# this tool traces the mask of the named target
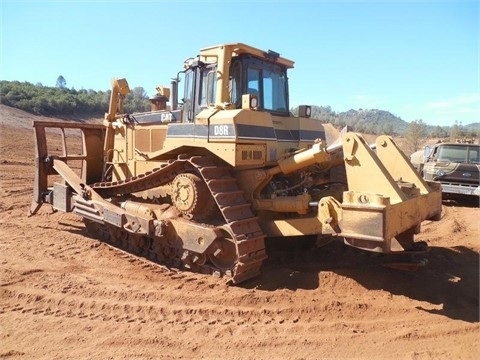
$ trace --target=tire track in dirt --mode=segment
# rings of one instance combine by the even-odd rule
[[[129,296],[127,292],[119,293],[115,298],[104,293],[95,291],[78,296],[70,294],[66,296],[62,293],[54,294],[40,291],[30,292],[6,289],[2,289],[2,297],[9,298],[12,305],[0,306],[0,315],[9,312],[19,312],[27,314],[58,317],[63,318],[74,318],[106,321],[144,323],[150,324],[159,322],[171,325],[199,325],[203,327],[209,325],[242,325],[246,326],[260,324],[266,325],[274,323],[279,325],[298,322],[299,318],[292,317],[292,309],[240,309],[230,306],[206,307],[198,305],[185,307],[183,303],[175,306],[169,301],[139,301],[131,298],[121,300]]]
[[[29,283],[35,283],[29,289],[25,289],[22,282],[3,284],[1,288],[2,298],[9,298],[9,304],[0,306],[0,315],[7,312],[64,318],[72,318],[108,322],[121,322],[141,324],[152,324],[161,323],[174,326],[243,326],[247,327],[270,326],[277,328],[283,326],[301,326],[313,331],[334,326],[334,330],[342,331],[346,323],[358,324],[378,326],[378,323],[395,323],[403,316],[402,312],[397,312],[393,316],[391,306],[378,306],[386,302],[380,297],[377,301],[363,302],[351,302],[327,299],[305,304],[286,306],[282,299],[270,300],[262,294],[257,295],[254,291],[236,298],[235,293],[225,305],[220,304],[220,299],[213,301],[206,301],[204,296],[199,295],[212,288],[212,284],[198,278],[186,280],[189,276],[174,274],[163,274],[163,283],[170,280],[163,290],[131,288],[131,282],[124,283],[119,286],[109,288],[88,276],[77,277],[72,270],[67,274],[47,273],[40,269],[33,269],[20,274],[24,277],[29,277]],[[347,316],[352,313],[356,313],[356,320],[352,322]],[[178,286],[171,282],[184,281],[183,286]],[[370,320],[373,312],[377,314],[375,321]],[[286,297],[292,301],[292,294],[287,292]],[[403,335],[397,336],[395,339],[402,339]]]
[[[1,296],[8,296],[15,304],[11,306],[1,306],[0,315],[9,312],[41,318],[56,318],[63,321],[77,320],[82,322],[83,326],[88,326],[85,322],[94,324],[98,323],[111,324],[129,324],[141,326],[167,326],[175,330],[188,329],[192,332],[196,329],[209,333],[213,337],[224,337],[226,333],[242,336],[233,342],[237,348],[247,346],[254,336],[260,336],[254,343],[257,348],[267,348],[270,341],[288,346],[296,344],[294,340],[285,338],[284,331],[302,334],[304,343],[321,345],[324,341],[329,341],[347,333],[374,338],[381,335],[386,343],[404,341],[433,339],[439,335],[437,330],[430,327],[436,324],[417,324],[415,332],[408,328],[404,331],[393,330],[389,333],[377,330],[379,328],[394,328],[399,322],[399,316],[381,317],[375,320],[362,321],[338,318],[327,320],[321,315],[338,311],[347,312],[354,311],[349,305],[336,302],[331,302],[318,307],[300,309],[296,307],[280,309],[270,308],[242,308],[227,306],[222,307],[171,305],[169,299],[164,301],[154,300],[140,302],[134,298],[122,299],[128,296],[128,292],[97,292],[85,293],[80,296],[63,297],[59,294],[33,293],[7,290]],[[474,336],[479,327],[469,325],[460,329],[444,330],[441,335],[448,336],[470,333]],[[268,340],[259,335],[270,333]],[[325,335],[319,337],[320,332]]]
[[[127,254],[120,255],[128,266],[120,266],[126,271],[139,267],[143,270],[137,272],[138,277],[151,280],[154,285],[147,289],[133,286],[137,279],[132,277],[126,281],[120,278],[122,274],[106,271],[101,274],[93,274],[86,272],[86,267],[70,265],[53,270],[31,269],[20,272],[16,280],[2,284],[2,296],[10,299],[11,306],[2,306],[1,313],[12,312],[30,313],[36,315],[111,321],[122,321],[140,323],[152,323],[161,322],[174,325],[184,325],[188,324],[206,326],[231,324],[238,326],[279,325],[295,324],[301,321],[304,324],[320,322],[326,320],[342,319],[344,311],[368,312],[369,306],[366,302],[348,303],[337,300],[319,301],[312,299],[309,305],[304,304],[300,309],[296,306],[284,304],[291,296],[289,291],[282,296],[275,296],[250,290],[246,293],[240,289],[231,289],[222,284],[218,284],[208,276],[204,278],[195,274],[181,274],[158,268],[156,265],[146,263]],[[229,301],[223,304],[218,294],[219,290],[229,296]],[[110,275],[113,282],[118,281],[116,286],[105,287],[105,281]],[[26,290],[23,283],[27,280],[30,285]],[[55,254],[60,259],[65,255]],[[65,248],[66,253],[73,250]],[[105,279],[100,283],[97,278]],[[209,296],[210,291],[215,295]]]

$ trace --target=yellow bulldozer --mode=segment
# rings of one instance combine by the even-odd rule
[[[36,170],[30,214],[35,214],[43,203],[50,203],[55,210],[75,213],[82,217],[89,233],[116,247],[172,267],[221,276],[236,284],[258,275],[267,256],[265,238],[316,236],[323,238],[335,237],[354,247],[378,253],[410,252],[422,248],[413,240],[425,219],[439,220],[441,212],[441,189],[438,183],[422,180],[403,153],[389,136],[379,136],[374,144],[368,144],[361,134],[347,131],[339,132],[331,126],[311,117],[311,106],[298,106],[298,117],[290,113],[287,71],[295,64],[272,50],[265,51],[240,43],[202,48],[197,56],[189,58],[168,87],[158,86],[156,95],[151,100],[152,111],[129,114],[123,112],[123,100],[130,90],[126,79],[113,79],[109,110],[102,124],[35,121],[33,125],[36,142]],[[54,154],[47,144],[52,133],[59,135],[61,149]],[[71,135],[81,141],[73,154],[67,144]],[[183,82],[183,96],[179,100],[179,85]]]

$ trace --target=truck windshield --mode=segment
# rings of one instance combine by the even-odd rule
[[[462,163],[479,163],[479,147],[471,146],[465,146],[445,145],[441,146],[438,152],[438,160]]]

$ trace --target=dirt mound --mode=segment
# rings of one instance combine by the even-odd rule
[[[226,285],[222,280],[209,276],[175,271],[132,256],[89,238],[79,217],[72,214],[54,213],[45,205],[35,217],[26,217],[32,194],[34,148],[31,121],[39,118],[1,105],[0,121],[0,358],[13,359],[349,359],[476,359],[479,352],[479,259],[480,241],[479,208],[462,203],[445,201],[442,221],[425,222],[417,239],[429,243],[430,250],[418,260],[428,259],[428,265],[416,272],[402,272],[385,267],[388,258],[363,252],[334,241],[318,249],[305,243],[293,250],[277,243],[268,243],[269,256],[261,276],[236,287]]]

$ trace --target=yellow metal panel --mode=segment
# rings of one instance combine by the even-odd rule
[[[323,231],[322,224],[317,217],[311,217],[307,218],[298,218],[281,220],[277,220],[261,222],[261,226],[263,231],[270,236],[276,237],[277,236],[295,236],[312,235],[326,233],[328,233]]]
[[[135,132],[135,149],[143,153],[148,153],[157,151],[162,149],[166,134],[166,128],[137,128]]]
[[[428,193],[429,191],[427,184],[419,175],[412,164],[402,151],[400,150],[391,137],[383,135],[378,137],[376,141],[376,146],[377,154],[380,159],[389,172],[396,181],[405,181],[413,184],[418,188],[422,194]]]
[[[264,166],[266,159],[266,145],[240,145],[242,144],[236,146],[236,154],[235,161],[237,166],[252,165]]]
[[[349,132],[342,136],[343,147],[345,163],[349,189],[355,191],[374,194],[380,194],[385,197],[389,197],[391,203],[397,203],[406,199],[404,194],[378,157],[370,148],[363,137],[359,134]]]
[[[345,237],[363,239],[380,242],[384,240],[384,208],[380,208],[354,207],[343,206],[343,211],[342,213],[343,219],[340,225],[342,230],[341,235]]]

